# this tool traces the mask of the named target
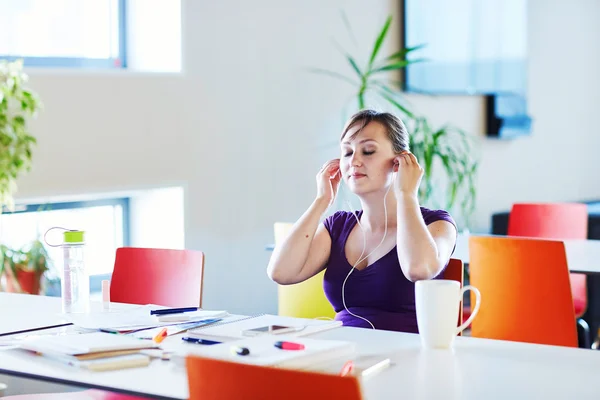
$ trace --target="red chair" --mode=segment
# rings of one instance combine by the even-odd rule
[[[518,203],[513,205],[509,216],[507,236],[530,237],[548,239],[587,239],[588,233],[588,216],[587,205],[580,203],[546,203],[536,204]],[[579,323],[586,332],[589,342],[589,328],[585,321],[581,319],[587,308],[587,279],[585,274],[578,274],[570,273],[570,279],[575,315]]]
[[[117,249],[114,269],[111,281],[111,302],[138,304],[155,304],[172,307],[201,306],[204,265],[204,254],[200,251],[139,248],[126,247]]]
[[[111,302],[138,304],[156,304],[170,307],[187,306],[201,306],[202,300],[202,287],[204,268],[204,253],[200,251],[141,248],[126,247],[117,249],[115,263],[111,281],[110,298]],[[145,398],[92,389],[78,392],[18,395],[2,397],[9,400],[144,400]]]
[[[464,285],[464,266],[462,260],[456,259],[451,258],[447,266],[442,275],[442,279],[450,280],[454,280],[459,282],[461,289]],[[466,319],[463,320],[464,307],[462,298],[459,309],[459,314],[458,319],[457,326],[460,326]],[[457,335],[462,336],[462,331]]]

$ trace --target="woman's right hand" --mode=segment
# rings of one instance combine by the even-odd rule
[[[337,194],[341,179],[340,164],[340,159],[333,159],[324,164],[323,166],[316,176],[317,184],[317,198],[327,202],[328,206],[332,204]]]

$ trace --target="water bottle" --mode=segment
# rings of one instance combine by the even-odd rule
[[[64,242],[61,247],[63,247],[64,266],[61,285],[62,313],[85,313],[89,312],[89,277],[85,267],[85,263],[84,252],[85,248],[84,237],[84,232],[76,230],[69,230],[64,232]]]

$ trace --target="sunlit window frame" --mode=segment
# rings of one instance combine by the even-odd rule
[[[119,53],[118,58],[109,58],[103,59],[76,57],[24,57],[16,55],[0,55],[0,60],[4,60],[13,61],[19,59],[23,60],[25,66],[32,67],[54,67],[79,68],[127,69],[127,43],[126,36],[127,32],[126,28],[127,12],[127,0],[118,0],[118,31]]]
[[[123,228],[123,247],[130,247],[130,199],[126,197],[124,198],[109,198],[85,201],[59,202],[39,204],[16,205],[12,212],[4,208],[3,213],[8,214],[35,213],[46,211],[50,211],[87,208],[103,206],[121,206]],[[112,273],[107,274],[100,274],[90,275],[90,292],[101,292],[101,284],[102,280],[110,280]]]

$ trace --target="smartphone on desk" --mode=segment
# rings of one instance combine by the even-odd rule
[[[265,334],[282,334],[286,333],[295,332],[300,330],[304,327],[293,326],[275,325],[267,325],[269,326],[264,326],[246,330],[242,331],[242,335],[247,336],[257,336]]]

